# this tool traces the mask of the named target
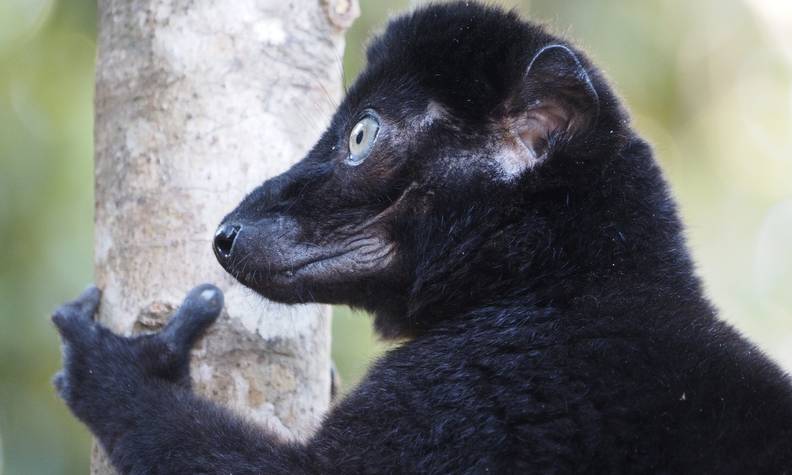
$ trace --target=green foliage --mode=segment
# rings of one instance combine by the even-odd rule
[[[503,0],[580,43],[612,79],[632,111],[638,128],[652,141],[679,198],[700,271],[723,314],[787,366],[792,369],[792,246],[792,39],[792,14],[785,2],[728,0],[627,2],[612,0],[597,1]],[[58,341],[48,319],[49,312],[92,280],[92,105],[95,44],[95,3],[88,0],[2,0],[0,8],[0,258],[0,474],[87,473],[89,433],[73,420],[55,397],[49,381],[59,364]],[[346,390],[362,376],[368,363],[386,346],[375,342],[366,316],[339,309],[334,324],[334,353]],[[362,66],[365,38],[382,26],[389,14],[409,6],[407,1],[389,2],[362,0],[362,18],[350,29],[344,64],[348,83]]]

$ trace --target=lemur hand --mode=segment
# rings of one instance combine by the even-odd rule
[[[179,385],[189,389],[189,352],[196,340],[217,318],[223,306],[223,294],[216,286],[205,284],[190,290],[181,306],[162,330],[155,334],[128,337],[118,336],[92,319],[100,303],[100,291],[92,285],[74,301],[61,306],[51,317],[61,335],[63,355],[63,368],[53,379],[58,393],[77,417],[89,426],[106,448],[111,449],[116,440],[144,417],[157,417],[155,400],[165,386]]]

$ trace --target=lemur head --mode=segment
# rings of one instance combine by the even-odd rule
[[[437,318],[488,292],[509,292],[508,283],[518,279],[526,286],[543,271],[537,254],[553,231],[549,216],[564,205],[564,190],[587,182],[599,165],[590,164],[613,152],[624,139],[627,125],[618,103],[599,74],[575,48],[510,12],[466,2],[428,6],[394,20],[368,48],[367,67],[355,81],[320,140],[300,163],[254,190],[225,218],[216,235],[215,250],[219,262],[241,282],[270,299],[290,303],[309,301],[347,304],[373,312],[380,331],[389,336],[412,334],[431,323],[426,318]],[[436,316],[426,317],[428,306]]]

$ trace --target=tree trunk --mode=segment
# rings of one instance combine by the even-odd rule
[[[99,320],[123,335],[158,328],[191,287],[202,282],[216,283],[226,293],[226,311],[193,351],[192,374],[195,390],[238,411],[283,436],[298,438],[311,434],[330,402],[330,308],[316,305],[284,306],[264,300],[231,279],[215,260],[210,245],[216,227],[248,191],[301,158],[319,136],[340,96],[342,76],[343,31],[358,13],[355,0],[100,0],[95,108],[96,200],[95,259],[97,285],[104,291]],[[91,473],[112,473],[103,454],[95,447]]]

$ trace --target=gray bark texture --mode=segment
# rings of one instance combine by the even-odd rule
[[[99,321],[125,335],[158,329],[192,286],[204,282],[216,283],[226,294],[226,310],[194,350],[191,370],[195,389],[287,438],[304,438],[314,430],[331,401],[330,308],[316,305],[284,306],[264,300],[230,278],[215,261],[210,245],[216,226],[247,192],[300,159],[318,137],[341,94],[343,33],[359,12],[355,0],[100,0],[95,109],[96,202],[95,267],[97,284],[103,291]],[[100,449],[94,447],[92,474],[113,473]]]

